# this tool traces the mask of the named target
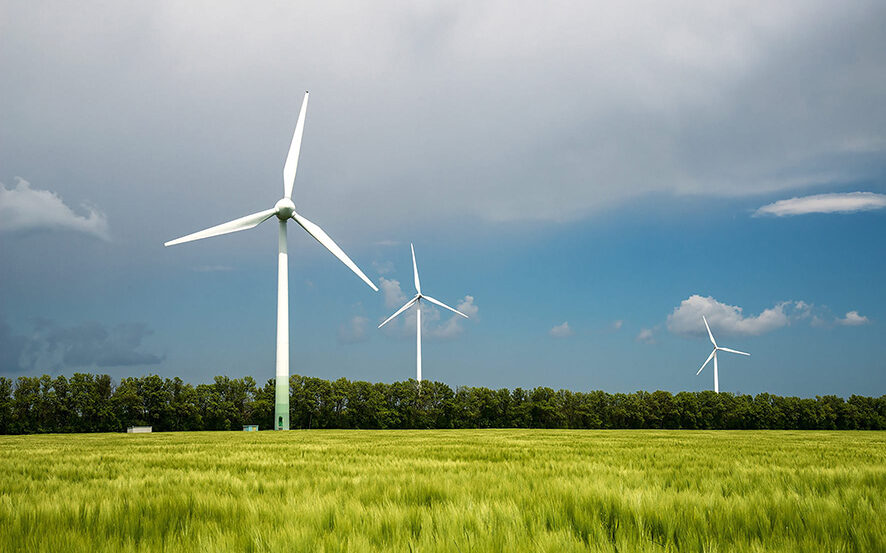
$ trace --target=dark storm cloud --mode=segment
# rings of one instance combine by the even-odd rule
[[[163,360],[161,356],[136,351],[144,338],[152,333],[144,323],[122,323],[109,328],[97,322],[86,322],[74,327],[54,327],[47,333],[46,338],[50,351],[61,351],[63,363],[67,366],[90,366],[107,367],[158,364]]]
[[[4,322],[0,321],[0,373],[16,373],[22,371],[21,360],[23,354],[28,344],[28,339],[24,336],[14,334],[10,326]]]
[[[163,361],[163,357],[155,354],[138,351],[143,341],[152,332],[144,323],[125,323],[109,326],[96,322],[85,322],[75,326],[65,327],[46,319],[41,319],[34,322],[32,333],[26,336],[14,333],[8,324],[0,322],[0,372],[15,373],[38,371],[52,371],[61,368],[86,368],[95,367],[104,368],[140,365],[157,365]]]
[[[877,174],[886,166],[886,112],[881,108],[886,86],[886,5],[881,2],[801,2],[641,2],[625,4],[506,2],[385,3],[332,2],[313,5],[204,4],[165,2],[137,5],[19,3],[10,6],[0,31],[0,71],[17,77],[1,81],[1,165],[72,200],[100,204],[112,218],[124,215],[132,240],[161,241],[271,205],[281,193],[280,171],[304,89],[313,91],[296,189],[296,202],[344,241],[361,237],[369,242],[413,222],[464,217],[509,222],[531,219],[553,222],[583,217],[648,194],[748,195],[832,185]]]

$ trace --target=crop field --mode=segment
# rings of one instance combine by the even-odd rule
[[[207,432],[134,435],[119,434],[0,436],[0,551],[58,552],[141,551],[652,551],[731,552],[735,551],[886,552],[886,432],[487,430],[413,431],[313,431],[278,432]]]

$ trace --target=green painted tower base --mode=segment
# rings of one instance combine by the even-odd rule
[[[290,430],[289,405],[289,391],[288,382],[284,381],[277,381],[275,391],[275,411],[274,430]]]

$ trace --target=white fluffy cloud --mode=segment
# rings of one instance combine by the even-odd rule
[[[617,320],[612,323],[612,328],[615,330],[619,330],[622,328],[624,321],[622,320]]]
[[[654,343],[654,329],[644,328],[638,334],[635,339],[637,341],[643,343],[650,344]]]
[[[456,309],[467,315],[472,319],[476,319],[479,314],[479,307],[474,304],[474,297],[471,295],[467,295],[456,305]]]
[[[783,301],[770,308],[764,310],[756,316],[745,316],[741,307],[725,304],[711,297],[693,295],[680,303],[667,318],[666,325],[670,332],[683,335],[703,336],[707,334],[701,315],[706,317],[716,335],[759,335],[788,325],[792,317],[802,317],[808,315],[809,305],[804,302]]]
[[[383,277],[379,277],[379,288],[383,295],[385,306],[389,308],[399,308],[408,300],[402,290],[399,281],[395,279],[387,279]]]
[[[429,325],[428,331],[428,335],[434,337],[443,339],[456,337],[463,332],[463,324],[466,319],[454,314],[440,325]],[[472,319],[476,319],[479,313],[479,309],[474,303],[474,296],[467,295],[456,305],[456,309],[467,315]],[[436,319],[429,320],[429,323],[439,319],[440,310],[436,310],[437,314]],[[425,319],[423,316],[423,331],[425,327]],[[423,315],[428,311],[423,307]]]
[[[78,215],[67,206],[58,195],[47,190],[38,190],[31,188],[30,182],[16,176],[16,187],[8,189],[4,184],[0,182],[0,231],[68,230],[89,234],[104,240],[109,240],[108,227],[105,215],[94,207],[83,205],[87,215]]]
[[[850,213],[880,209],[886,207],[886,195],[867,192],[853,192],[849,193],[820,194],[781,200],[761,207],[755,212],[755,216],[769,215],[778,216],[788,216],[818,213]]]
[[[549,335],[553,337],[560,338],[572,336],[575,333],[569,325],[568,321],[565,321],[561,324],[555,326],[549,330]]]
[[[858,326],[870,323],[868,317],[860,315],[857,311],[853,310],[846,313],[846,315],[842,318],[836,318],[835,323],[843,326]]]

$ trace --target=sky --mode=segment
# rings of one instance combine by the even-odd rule
[[[720,354],[721,391],[810,396],[886,394],[886,34],[883,2],[631,2],[608,5],[582,2],[326,2],[322,3],[82,2],[0,2],[0,377],[98,371],[118,378],[152,373],[200,384],[218,375],[274,377],[277,227],[273,219],[251,230],[167,248],[164,242],[274,205],[282,195],[282,169],[305,89],[311,92],[293,200],[299,212],[321,226],[381,289],[375,293],[296,225],[289,225],[292,374],[389,382],[415,377],[414,315],[408,313],[380,330],[375,327],[413,295],[410,244],[414,243],[424,292],[466,312],[468,321],[428,306],[423,310],[423,378],[457,385],[615,391],[712,389],[711,367],[695,376],[711,349],[701,317],[705,314],[720,345],[752,353],[750,357]]]

